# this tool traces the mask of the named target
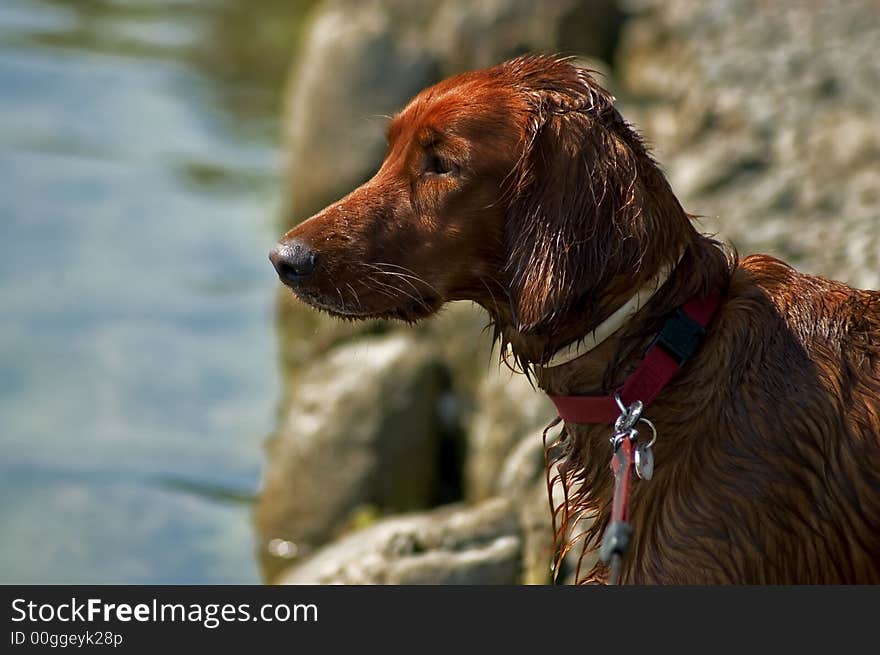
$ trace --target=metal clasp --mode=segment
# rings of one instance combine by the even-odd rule
[[[615,393],[614,398],[621,411],[620,415],[616,420],[614,424],[614,429],[616,433],[622,432],[633,428],[640,419],[644,408],[643,403],[637,400],[628,406],[624,405],[620,397],[619,393]]]
[[[651,449],[657,439],[657,430],[651,421],[641,416],[645,405],[637,400],[628,406],[624,405],[619,393],[614,396],[615,401],[622,412],[614,424],[614,432],[610,440],[616,456],[623,441],[628,439],[634,447],[635,445],[633,462],[636,473],[642,480],[650,480],[653,476],[654,460],[653,453]],[[635,427],[641,422],[646,423],[652,432],[652,439],[647,443],[637,444],[639,431]]]

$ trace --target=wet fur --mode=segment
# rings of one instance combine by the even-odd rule
[[[659,429],[654,480],[635,483],[630,510],[636,538],[624,569],[624,582],[678,584],[783,583],[880,583],[880,294],[797,272],[779,260],[762,255],[739,259],[696,229],[635,131],[619,115],[609,94],[584,70],[564,59],[532,55],[448,80],[419,94],[390,124],[388,157],[375,178],[284,236],[304,240],[320,251],[324,273],[294,291],[309,303],[347,317],[385,316],[418,321],[450,300],[469,299],[487,308],[501,341],[510,345],[520,366],[549,394],[609,393],[619,386],[638,361],[665,314],[694,296],[718,289],[724,301],[697,356],[686,364],[646,413]],[[594,548],[608,520],[611,491],[609,426],[570,426],[557,464],[570,494],[565,512],[570,528],[577,516],[591,517],[586,546]],[[683,251],[685,255],[665,286],[631,323],[595,351],[561,368],[541,369],[549,354],[589,332],[644,282]],[[367,273],[379,262],[407,275],[406,282],[383,277],[383,295]],[[602,582],[607,572],[598,565],[582,578]]]

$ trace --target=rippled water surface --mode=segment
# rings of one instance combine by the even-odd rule
[[[258,15],[246,1],[2,1],[0,16],[0,582],[190,583],[257,582],[248,512],[259,478],[262,439],[272,426],[277,383],[271,309],[276,283],[265,255],[277,235],[277,95],[289,56],[298,3],[264,2]]]

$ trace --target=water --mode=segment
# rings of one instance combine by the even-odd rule
[[[261,3],[260,16],[252,21],[246,0],[205,2],[110,0],[46,1],[4,0],[0,6],[0,583],[257,583],[249,507],[258,484],[262,439],[272,429],[278,382],[272,313],[276,282],[265,255],[277,236],[278,191],[277,94],[293,41],[283,31],[296,17],[290,3]]]

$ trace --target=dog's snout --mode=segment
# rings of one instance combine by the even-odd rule
[[[269,258],[276,270],[281,281],[288,285],[293,285],[297,284],[312,274],[317,266],[318,256],[310,247],[300,240],[295,240],[277,245],[270,251]]]

